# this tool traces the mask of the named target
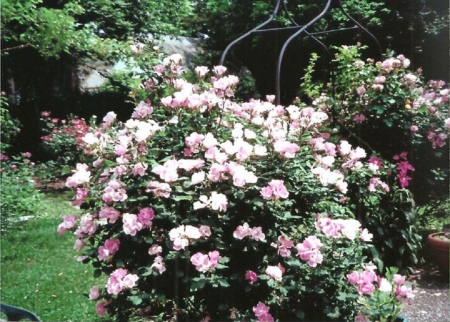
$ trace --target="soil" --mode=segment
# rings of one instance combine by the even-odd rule
[[[450,321],[450,308],[449,285],[450,275],[439,272],[435,267],[430,267],[416,270],[415,274],[410,276],[410,280],[413,284],[413,291],[415,297],[411,306],[405,305],[401,312],[402,315],[408,319],[408,322],[439,322]]]

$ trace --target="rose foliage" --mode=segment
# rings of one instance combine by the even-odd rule
[[[76,201],[84,212],[80,219],[73,215],[66,216],[58,228],[60,234],[73,229],[77,238],[74,248],[82,252],[78,260],[95,266],[95,276],[105,275],[106,284],[93,286],[88,297],[95,302],[98,315],[108,314],[120,321],[128,321],[131,315],[165,321],[175,316],[180,320],[224,321],[229,320],[289,321],[300,320],[350,320],[367,314],[358,298],[374,296],[389,288],[369,265],[372,234],[355,219],[359,193],[373,197],[373,210],[396,191],[404,191],[397,181],[389,179],[396,174],[395,164],[384,162],[329,130],[330,112],[326,104],[311,106],[278,106],[273,104],[274,97],[240,103],[232,96],[239,78],[226,74],[226,67],[196,67],[194,82],[184,79],[179,55],[172,55],[153,68],[141,89],[145,94],[126,122],[119,122],[113,112],[107,114],[98,128],[94,128],[84,136],[84,163],[79,163],[65,185],[77,190]],[[394,314],[405,296],[393,297],[386,310]],[[358,193],[349,193],[353,186],[357,186]]]

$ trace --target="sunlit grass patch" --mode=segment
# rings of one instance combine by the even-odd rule
[[[63,236],[59,235],[56,230],[63,216],[78,212],[75,208],[71,206],[66,195],[46,195],[40,214],[29,220],[20,224],[22,229],[10,231],[1,238],[1,302],[27,309],[34,312],[44,321],[101,321],[95,313],[94,304],[88,300],[86,296],[92,286],[98,284],[99,280],[94,280],[92,267],[76,262],[76,252],[73,248],[75,238],[69,233]]]

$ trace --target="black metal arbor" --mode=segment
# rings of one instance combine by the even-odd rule
[[[275,8],[271,16],[266,21],[240,36],[229,44],[225,49],[221,57],[220,62],[221,66],[224,63],[226,56],[231,48],[244,39],[253,34],[265,32],[280,31],[289,29],[296,30],[284,43],[279,53],[275,73],[276,99],[276,103],[279,104],[281,95],[280,83],[281,75],[281,68],[285,51],[291,42],[303,33],[308,36],[321,46],[330,55],[331,55],[327,46],[315,36],[319,35],[351,30],[360,29],[372,38],[375,42],[378,48],[380,55],[380,59],[382,56],[382,50],[377,38],[346,12],[346,11],[342,5],[342,0],[322,0],[326,1],[325,6],[321,12],[307,23],[302,25],[298,24],[292,17],[284,0],[276,0]],[[346,17],[355,24],[355,26],[344,28],[313,32],[309,32],[308,29],[330,11],[333,7],[338,8],[344,15]],[[263,28],[270,24],[283,9],[287,17],[293,26],[277,28]]]

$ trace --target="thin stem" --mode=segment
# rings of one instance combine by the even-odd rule
[[[2,51],[9,51],[22,49],[28,47],[35,47],[30,43],[26,43],[28,44],[25,44],[13,47],[5,48],[0,50],[0,51],[4,52]]]

